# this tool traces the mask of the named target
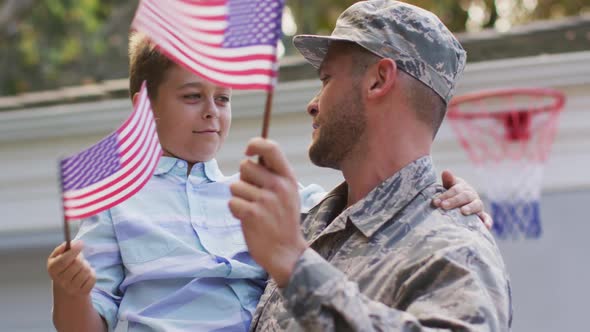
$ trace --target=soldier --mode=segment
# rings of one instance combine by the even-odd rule
[[[230,211],[240,220],[250,254],[273,277],[261,299],[252,322],[251,330],[262,331],[287,330],[336,331],[510,331],[512,315],[510,284],[501,255],[491,235],[475,216],[464,216],[457,209],[446,211],[432,205],[431,200],[445,190],[437,184],[430,155],[431,145],[464,67],[467,56],[460,44],[434,14],[398,1],[376,0],[357,3],[342,13],[331,36],[296,36],[293,43],[308,61],[318,69],[323,87],[306,109],[314,121],[309,157],[316,165],[340,170],[346,180],[312,209],[300,226],[297,184],[292,169],[275,143],[254,138],[247,147],[246,156],[262,156],[264,165],[247,160],[240,165],[240,181],[231,185]]]
[[[206,330],[247,331],[259,298],[264,289],[267,275],[248,255],[239,222],[232,217],[228,207],[230,197],[229,184],[237,179],[237,175],[223,176],[214,158],[229,131],[231,120],[231,89],[215,84],[183,68],[168,58],[144,35],[134,34],[130,41],[130,94],[135,101],[142,82],[147,79],[150,98],[157,120],[156,125],[164,153],[153,176],[144,188],[130,199],[96,216],[83,220],[76,238],[72,245],[72,250],[65,252],[64,244],[57,247],[48,258],[47,270],[53,282],[54,308],[53,317],[57,331],[104,331],[127,326],[129,331],[202,331]],[[491,220],[482,210],[481,200],[465,182],[454,182],[452,174],[444,173],[443,178],[454,194],[443,199],[453,206],[460,206],[482,216],[482,221]],[[318,186],[301,187],[302,208],[305,212],[325,194]]]

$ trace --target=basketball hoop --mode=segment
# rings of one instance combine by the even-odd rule
[[[521,234],[528,238],[538,238],[541,234],[540,212],[539,205],[543,169],[556,133],[559,113],[563,108],[565,100],[564,94],[556,90],[535,88],[520,88],[505,90],[491,90],[455,97],[449,105],[448,117],[461,145],[478,171],[484,182],[485,193],[490,202],[490,207],[494,221],[493,231],[501,238],[517,237]]]

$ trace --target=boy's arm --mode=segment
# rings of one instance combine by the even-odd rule
[[[61,332],[74,331],[107,331],[107,326],[102,318],[94,308],[90,296],[90,292],[95,284],[96,278],[93,270],[80,253],[83,247],[82,242],[75,242],[69,251],[65,252],[65,243],[58,246],[50,256],[48,260],[48,271],[53,281],[52,285],[53,293],[53,323],[57,330]]]
[[[441,175],[443,186],[447,191],[433,199],[433,204],[438,207],[448,210],[459,208],[464,215],[476,214],[488,229],[491,229],[493,222],[491,216],[485,212],[483,203],[477,191],[467,182],[461,178],[454,175],[450,171],[446,170]],[[322,187],[316,184],[305,186],[298,182],[298,189],[301,202],[301,213],[306,213],[323,199],[327,193]]]
[[[57,329],[62,332],[58,324],[66,324],[63,331],[70,331],[66,327],[79,322],[91,324],[85,328],[72,330],[79,331],[95,331],[90,329],[98,325],[103,328],[96,331],[113,331],[117,325],[119,304],[123,295],[119,288],[125,276],[120,251],[111,216],[110,211],[106,211],[82,221],[76,239],[73,243],[73,248],[77,248],[78,253],[70,258],[67,263],[78,262],[76,269],[72,269],[67,275],[62,273],[63,268],[50,267],[53,257],[60,254],[59,246],[48,260],[48,271],[54,283],[54,319]],[[79,253],[82,248],[78,247],[77,241],[83,242],[83,255]],[[85,274],[88,281],[80,281]],[[65,256],[74,250],[70,250],[62,255]]]
[[[476,190],[468,182],[461,178],[456,176],[448,170],[442,172],[441,177],[443,186],[447,191],[437,196],[433,200],[434,206],[447,210],[459,208],[463,215],[467,215],[476,214],[484,224],[489,231],[493,225],[492,217],[484,210],[484,205]]]

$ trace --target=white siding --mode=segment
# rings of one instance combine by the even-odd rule
[[[468,64],[458,94],[488,88],[527,86],[553,87],[564,91],[568,98],[566,109],[562,115],[558,134],[545,174],[542,214],[544,233],[540,240],[500,243],[513,283],[515,312],[514,331],[571,331],[583,329],[587,305],[586,299],[590,292],[590,265],[584,253],[590,252],[590,242],[584,238],[590,231],[586,206],[590,200],[590,121],[590,52],[574,53]],[[56,170],[57,158],[87,146],[116,127],[129,111],[129,102],[123,99],[71,105],[64,105],[0,113],[0,209],[3,219],[0,223],[0,331],[53,331],[50,319],[50,284],[45,271],[45,258],[53,246],[62,240],[60,207],[57,193]],[[283,146],[302,183],[318,183],[329,189],[342,180],[337,172],[312,166],[307,159],[306,150],[312,130],[304,107],[319,85],[317,80],[280,84],[276,93],[270,136]],[[224,171],[229,174],[235,171],[248,138],[259,134],[264,98],[260,93],[236,93],[233,103],[234,121],[230,136],[218,159]],[[439,169],[449,168],[478,186],[479,182],[473,169],[457,143],[449,126],[445,124],[440,131],[433,150],[434,161]]]

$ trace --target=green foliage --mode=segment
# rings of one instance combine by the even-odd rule
[[[0,95],[52,88],[65,85],[75,85],[86,82],[112,78],[120,78],[126,76],[126,35],[137,1],[127,1],[122,6],[121,1],[111,0],[46,0],[34,2],[33,6],[21,20],[16,20],[16,28],[14,33],[0,30],[0,70],[3,74],[0,83]],[[127,16],[120,18],[125,23],[120,25],[122,29],[110,31],[111,26],[121,22],[112,22],[110,19],[115,11],[123,8],[131,8]],[[111,56],[115,58],[116,67],[111,66]]]
[[[127,34],[138,0],[45,0],[41,1],[30,1],[31,7],[7,24],[0,22],[0,95],[55,88],[66,85],[74,85],[107,79],[124,78],[127,74]],[[511,24],[520,24],[534,20],[574,15],[590,10],[590,0],[411,0],[406,2],[434,11],[454,32],[462,32],[470,25],[468,11],[475,3],[485,11],[485,20],[475,23],[475,28],[494,27],[499,19],[509,20]],[[312,33],[329,34],[339,14],[357,0],[286,0],[294,15],[300,33]],[[288,38],[284,38],[288,53],[294,52]],[[510,4],[509,17],[500,17],[506,14],[506,3]],[[0,1],[0,10],[8,1]],[[536,1],[538,5],[530,7]]]
[[[513,7],[509,20],[514,24],[526,23],[534,20],[556,18],[566,16],[577,15],[583,11],[590,12],[590,0],[407,0],[407,2],[431,11],[438,15],[445,24],[454,32],[461,32],[466,30],[466,23],[468,19],[468,9],[474,3],[483,6],[487,19],[480,23],[482,28],[488,28],[493,27],[499,17],[496,6],[500,3],[507,4]],[[292,8],[299,26],[300,33],[330,33],[339,14],[357,0],[287,0],[287,4]],[[528,6],[534,2],[538,3],[532,10],[528,10]]]

